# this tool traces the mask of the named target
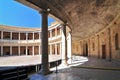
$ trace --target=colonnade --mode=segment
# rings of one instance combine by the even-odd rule
[[[32,53],[33,56],[35,51],[35,46],[37,45],[27,45],[29,42],[29,40],[35,41],[36,39],[38,40],[42,40],[38,42],[37,41],[38,50],[39,50],[38,52],[40,56],[40,53],[42,57],[41,59],[42,61],[41,65],[41,69],[39,73],[44,74],[48,74],[50,72],[49,67],[49,56],[47,55],[51,54],[49,55],[53,54],[53,44],[54,46],[54,54],[56,55],[60,54],[62,59],[62,64],[66,65],[67,63],[67,58],[71,59],[72,49],[71,44],[72,46],[71,32],[68,32],[68,40],[66,34],[67,33],[66,30],[66,24],[64,24],[63,23],[62,28],[59,29],[59,32],[57,27],[50,30],[48,30],[48,13],[49,13],[46,8],[39,12],[42,14],[42,27],[40,32],[40,30],[35,32],[34,31],[28,32],[18,32],[10,31],[6,32],[8,31],[2,31],[1,29],[0,34],[1,37],[0,42],[1,42],[5,40],[10,40],[7,42],[17,40],[19,43],[16,44],[18,45],[14,47],[17,47],[18,55],[21,55],[21,47],[24,46],[24,51],[26,56],[28,55],[28,51],[29,47],[31,47]],[[52,38],[58,36],[60,34],[61,36],[60,41],[54,42],[54,41],[49,43],[49,44],[47,43],[50,41],[47,39]],[[10,56],[11,54],[12,56],[13,50],[14,45],[9,45]],[[6,46],[2,45],[1,45],[0,49],[1,55],[4,55],[3,51],[5,50],[3,48]],[[25,41],[24,43],[20,43],[23,41]],[[67,49],[67,45],[68,47],[70,49]],[[48,48],[48,44],[49,45],[50,47]],[[51,30],[55,29],[54,30],[54,31]],[[16,37],[14,36],[15,34],[16,36]],[[25,45],[20,45],[23,44]],[[59,46],[59,50],[58,48]],[[47,50],[49,49],[49,51]],[[5,36],[6,35],[8,36]],[[8,48],[8,45],[7,46]]]

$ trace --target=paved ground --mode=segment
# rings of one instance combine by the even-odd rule
[[[28,56],[10,56],[0,57],[0,67],[4,67],[13,66],[22,66],[31,65],[40,64],[41,62],[41,56],[39,55],[32,56],[30,55]],[[59,55],[51,55],[50,54],[49,59],[50,62],[58,60],[61,58]]]
[[[73,64],[72,64],[68,66],[59,66],[58,69],[59,69],[57,74],[55,73],[50,74],[45,76],[39,74],[35,74],[31,76],[30,75],[30,80],[120,80],[120,62],[117,62],[117,63],[113,61],[114,62],[108,62],[110,61],[94,58],[89,58],[81,57],[78,57],[74,58]],[[51,69],[53,71],[56,69],[53,69],[55,68]],[[73,67],[74,66],[76,67]]]

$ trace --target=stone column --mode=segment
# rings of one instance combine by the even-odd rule
[[[32,46],[32,54],[34,57],[34,46]]]
[[[3,31],[1,31],[1,38],[3,41]]]
[[[50,44],[50,55],[52,55],[52,44]]]
[[[66,34],[66,25],[64,24],[62,28],[62,65],[67,65],[67,47]]]
[[[68,54],[67,55],[68,59],[68,63],[71,64],[72,60],[72,36],[70,31],[68,34],[68,47],[67,45],[68,49]]]
[[[19,41],[20,39],[20,32],[19,35],[18,34],[19,37]]]
[[[50,73],[49,66],[49,61],[48,63],[49,58],[48,53],[48,13],[47,9],[44,9],[40,12],[42,17],[42,22],[41,35],[41,48],[42,52],[41,50],[42,53],[41,58],[42,56],[41,60],[42,58],[41,65],[41,69],[39,73],[45,75]]]
[[[1,56],[3,56],[3,46],[1,46]]]
[[[18,46],[18,53],[20,57],[20,46]]]
[[[34,39],[34,31],[33,33],[33,41]]]
[[[12,57],[12,46],[10,46],[10,54]]]
[[[57,55],[57,43],[55,43],[55,55]]]
[[[26,33],[26,39],[28,42],[28,33]]]
[[[10,40],[12,40],[12,32],[10,32]]]
[[[112,61],[112,55],[111,42],[111,33],[110,28],[108,28],[109,40],[109,61]]]

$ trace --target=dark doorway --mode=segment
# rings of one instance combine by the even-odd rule
[[[84,56],[88,56],[88,47],[87,42],[84,46],[83,55]]]
[[[104,45],[102,45],[102,59],[105,59],[106,57],[106,46]]]
[[[86,43],[86,56],[88,56],[88,45]]]

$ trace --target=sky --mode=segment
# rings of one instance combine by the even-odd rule
[[[17,26],[16,27],[18,26],[19,27],[37,28],[41,27],[41,14],[37,11],[20,3],[15,1],[16,0],[0,0],[0,25]],[[55,21],[53,18],[49,17],[48,20],[48,25],[50,25],[50,23]]]

